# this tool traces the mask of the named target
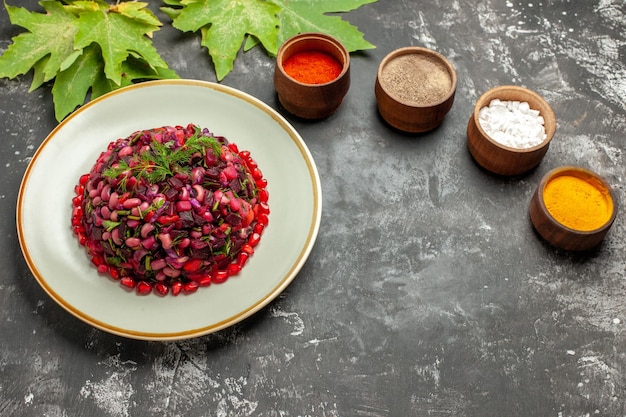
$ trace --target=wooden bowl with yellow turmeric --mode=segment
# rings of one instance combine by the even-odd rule
[[[536,231],[548,242],[561,249],[569,251],[584,251],[594,249],[602,242],[613,223],[617,213],[617,203],[615,193],[609,184],[597,174],[584,168],[567,166],[553,169],[542,178],[531,200],[530,207],[530,217]]]

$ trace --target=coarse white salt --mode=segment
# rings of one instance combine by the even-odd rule
[[[505,146],[521,149],[531,148],[540,144],[546,139],[545,122],[539,111],[531,108],[528,102],[512,101],[503,101],[499,99],[493,99],[488,106],[483,107],[479,111],[479,122],[482,128],[489,137],[495,141]]]

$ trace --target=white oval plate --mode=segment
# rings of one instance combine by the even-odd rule
[[[18,196],[17,211],[18,235],[23,254],[33,275],[46,292],[67,311],[92,326],[117,335],[144,340],[173,340],[200,336],[226,328],[252,315],[278,296],[296,276],[308,257],[316,239],[321,218],[321,188],[318,172],[309,150],[300,136],[284,118],[264,103],[246,93],[218,84],[192,80],[167,80],[147,82],[120,89],[94,100],[82,107],[58,125],[36,151],[25,173]],[[117,283],[97,272],[71,230],[71,202],[79,177],[90,170],[96,159],[109,143],[134,131],[167,125],[184,125],[194,123],[237,144],[240,150],[249,150],[268,182],[270,212],[269,223],[255,252],[239,275],[232,277],[224,283],[201,288],[195,294],[161,297],[154,294],[142,296],[126,291]]]

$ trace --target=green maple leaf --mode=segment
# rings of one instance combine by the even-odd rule
[[[345,13],[356,9],[366,4],[372,3],[377,0],[267,0],[281,7],[280,19],[279,44],[281,44],[289,38],[299,33],[316,32],[327,34],[339,39],[349,52],[375,48],[372,44],[365,40],[363,35],[357,28],[337,15],[330,16],[326,13]]]
[[[163,61],[152,44],[144,35],[151,35],[159,26],[148,24],[143,20],[137,20],[125,14],[115,12],[116,8],[110,8],[107,4],[106,9],[102,7],[97,10],[81,12],[76,22],[78,29],[75,39],[75,48],[82,49],[93,43],[100,45],[104,62],[104,74],[114,83],[120,85],[122,78],[122,65],[131,52],[139,54],[148,64],[154,67],[167,67],[167,63]],[[131,11],[136,13],[136,9]]]
[[[154,32],[160,29],[161,23],[147,7],[147,3],[135,1],[121,2],[111,5],[102,0],[67,0],[63,3],[59,1],[44,1],[40,2],[46,13],[35,13],[22,8],[5,5],[12,23],[28,31],[17,35],[0,59],[0,77],[14,78],[34,70],[31,91],[45,83],[54,79],[52,90],[56,118],[60,121],[89,98],[94,98],[113,90],[146,79],[178,78],[175,72],[169,69],[152,44],[150,38]]]
[[[245,38],[244,50],[248,50],[260,43],[270,56],[275,56],[280,45],[288,38],[298,33],[307,32],[322,32],[335,37],[342,42],[349,52],[374,48],[372,44],[365,40],[362,33],[354,26],[343,20],[338,16],[329,16],[328,13],[338,13],[347,12],[377,0],[194,0],[163,0],[168,6],[161,9],[172,18],[173,26],[181,31],[190,32],[200,31],[202,36],[202,45],[207,48],[215,66],[217,79],[222,80],[232,69],[233,64]]]
[[[202,46],[207,48],[214,64],[218,80],[223,79],[225,75],[231,71],[238,51],[241,49],[246,35],[251,34],[257,39],[269,50],[275,51],[277,47],[277,32],[279,7],[267,1],[251,0],[183,0],[179,2],[183,8],[177,12],[168,12],[173,18],[173,27],[185,32],[195,32],[200,30],[202,35]]]
[[[148,31],[147,34],[150,38],[153,32],[157,30],[162,24],[154,14],[150,10],[146,8],[147,3],[134,1],[132,2],[119,2],[109,9],[136,21],[144,23],[146,25],[153,27],[153,31]]]
[[[14,78],[27,73],[34,67],[34,76],[31,91],[55,77],[65,60],[74,54],[73,39],[78,29],[74,26],[75,17],[66,11],[60,3],[55,1],[41,1],[41,6],[46,10],[47,14],[34,14],[22,8],[14,7],[6,5],[11,23],[26,28],[28,32],[17,35],[10,46],[0,58],[0,77]]]
[[[83,103],[90,89],[96,82],[100,74],[103,70],[101,57],[96,46],[85,49],[69,68],[61,72],[56,76],[52,90],[55,103],[55,114],[57,119],[60,120],[66,115],[70,113],[79,105]]]
[[[121,87],[130,85],[139,80],[174,78],[178,78],[175,72],[169,69],[160,67],[153,69],[138,58],[132,56],[122,63],[122,74],[120,83],[115,83],[105,75],[101,51],[97,45],[93,44],[84,49],[81,54],[70,67],[58,74],[55,79],[52,91],[55,101],[55,113],[58,120],[62,119],[85,101],[86,96],[91,92],[90,97],[93,99]]]

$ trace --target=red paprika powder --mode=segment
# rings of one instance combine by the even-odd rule
[[[321,84],[329,82],[333,80],[339,76],[343,68],[341,63],[332,56],[320,51],[313,50],[309,51],[304,51],[295,53],[283,62],[283,68],[288,75],[298,81],[307,84]]]

